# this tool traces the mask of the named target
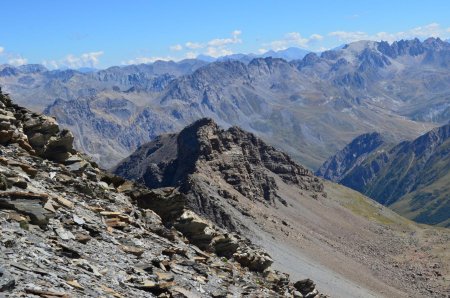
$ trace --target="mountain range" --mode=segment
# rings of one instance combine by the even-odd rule
[[[282,50],[270,50],[262,54],[252,54],[254,53],[246,54],[236,54],[228,55],[216,58],[210,56],[204,55],[199,55],[196,59],[201,60],[208,62],[221,61],[233,60],[237,60],[242,62],[247,63],[256,58],[265,58],[270,57],[275,58],[279,58],[283,59],[287,61],[298,60],[302,59],[308,54],[312,52],[301,48],[294,47],[290,47]]]
[[[365,194],[384,205],[388,206],[399,213],[418,222],[450,227],[450,123],[426,133],[413,141],[406,141],[393,145],[385,141],[380,133],[372,133],[359,136],[343,149],[327,160],[317,172],[318,175],[330,180],[343,184]]]
[[[436,126],[449,122],[450,44],[437,38],[424,40],[402,40],[391,43],[367,41],[356,42],[320,54],[310,53],[301,59],[289,61],[273,57],[255,58],[248,62],[230,59],[209,63],[199,60],[185,60],[177,63],[159,61],[152,64],[118,67],[87,73],[70,70],[49,71],[38,65],[28,65],[17,68],[4,65],[0,70],[0,83],[20,104],[56,117],[63,127],[69,128],[75,134],[75,147],[90,155],[105,168],[109,168],[141,145],[163,133],[179,131],[186,125],[200,118],[209,117],[224,127],[237,125],[281,149],[310,168],[317,169],[326,159],[363,132],[379,131],[395,142],[415,138]]]

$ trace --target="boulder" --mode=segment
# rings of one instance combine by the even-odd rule
[[[260,249],[254,248],[247,246],[240,246],[237,250],[233,255],[233,258],[243,266],[248,268],[253,271],[259,272],[263,272],[265,270],[270,267],[273,262],[272,258],[265,252]]]
[[[294,286],[303,296],[308,297],[313,297],[318,294],[317,293],[313,294],[316,286],[314,282],[310,279],[303,279],[305,280],[300,280],[294,283]]]

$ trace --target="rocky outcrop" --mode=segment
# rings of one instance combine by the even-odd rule
[[[288,276],[270,268],[271,257],[243,237],[220,228],[189,209],[183,194],[172,188],[165,188],[152,190],[103,171],[94,163],[71,148],[71,138],[67,138],[67,132],[60,131],[53,119],[34,114],[11,103],[7,96],[0,94],[0,113],[9,125],[1,126],[0,133],[13,131],[13,136],[0,144],[0,287],[0,296],[15,297],[107,297],[226,297],[230,295],[258,297],[298,297],[296,289]]]
[[[73,152],[73,137],[72,133],[65,129],[61,130],[55,120],[50,117],[36,114],[15,105],[11,101],[8,97],[3,96],[0,106],[1,109],[0,114],[0,144],[5,145],[12,143],[16,143],[31,154],[52,160],[58,162],[63,162],[69,158]]]
[[[179,134],[162,136],[156,140],[143,146],[128,158],[121,162],[114,170],[117,175],[143,183],[151,188],[166,187],[176,187],[189,198],[187,205],[195,211],[205,215],[218,224],[230,228],[235,228],[230,215],[217,202],[207,197],[216,197],[220,200],[232,201],[237,200],[234,191],[251,201],[273,206],[286,203],[278,191],[277,179],[315,197],[323,194],[323,186],[319,179],[313,175],[311,171],[296,163],[287,155],[266,144],[261,140],[252,134],[235,127],[225,130],[220,129],[217,124],[210,119],[204,118],[183,129]]]
[[[190,210],[188,208],[185,196],[173,188],[159,188],[161,189],[149,190],[141,192],[134,190],[129,193],[130,197],[136,202],[137,206],[154,210],[161,217],[164,225],[174,227],[184,235],[191,242],[203,250],[216,254],[221,257],[232,258],[245,267],[258,272],[263,272],[272,264],[272,260],[268,254],[253,246],[247,241],[240,236],[234,233],[229,233],[222,229],[217,227],[212,223],[200,217]]]

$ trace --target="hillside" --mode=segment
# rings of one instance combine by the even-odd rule
[[[185,205],[222,227],[243,235],[264,248],[273,258],[275,267],[289,273],[294,278],[308,276],[317,282],[323,292],[338,297],[419,297],[428,296],[445,297],[448,280],[448,254],[445,249],[450,235],[448,230],[420,227],[359,193],[339,185],[321,180],[305,167],[296,163],[287,155],[268,145],[256,136],[237,127],[222,130],[212,119],[201,119],[188,126],[176,134],[161,135],[151,142],[144,145],[113,169],[116,174],[151,187],[174,187],[186,196],[186,202],[174,201],[170,210],[177,210],[178,206]],[[430,262],[438,262],[441,276],[436,278],[429,267]],[[147,203],[153,205],[158,203],[152,200]],[[166,208],[155,207],[160,212]]]
[[[407,217],[421,223],[433,224],[450,227],[450,124],[436,128],[412,141],[406,141],[394,146],[380,145],[379,140],[379,135],[373,134],[359,137],[330,159],[321,167],[317,173],[324,177],[352,188],[361,192]],[[369,149],[363,154],[364,149]]]
[[[415,138],[434,127],[449,122],[449,93],[450,85],[449,60],[450,44],[437,38],[430,38],[424,41],[414,40],[402,40],[391,43],[383,42],[359,41],[320,54],[310,53],[300,60],[289,61],[271,57],[252,59],[248,61],[228,60],[209,63],[197,60],[174,62],[157,62],[153,64],[111,68],[86,74],[71,70],[49,71],[37,66],[16,68],[4,65],[0,70],[0,83],[23,105],[56,117],[62,126],[74,131],[76,148],[90,155],[103,166],[108,168],[143,144],[163,133],[176,132],[199,118],[209,117],[225,127],[236,125],[254,133],[270,144],[275,145],[311,169],[316,169],[330,156],[360,134],[377,131],[383,134],[389,133],[395,142]]]
[[[349,173],[353,168],[359,165],[372,153],[387,143],[381,134],[375,132],[361,135],[356,138],[336,154],[332,156],[316,171],[316,175],[335,182],[341,181],[345,175]]]

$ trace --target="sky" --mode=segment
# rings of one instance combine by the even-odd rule
[[[260,53],[270,50],[280,50],[290,47],[298,47],[313,51],[321,51],[362,39],[394,41],[400,39],[439,37],[446,39],[450,38],[450,1],[384,0],[373,1],[365,0],[304,1],[284,0],[229,0],[225,1],[211,0],[162,0],[158,1],[146,0],[72,0],[1,0],[2,14],[0,32],[0,64],[20,65],[30,63],[39,63],[50,69],[91,67],[96,68],[105,68],[110,66],[152,62],[158,60],[179,60],[196,57],[201,54],[215,57],[237,53]]]

